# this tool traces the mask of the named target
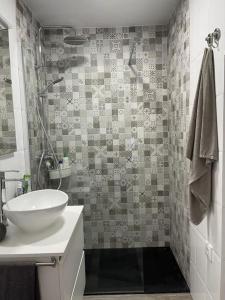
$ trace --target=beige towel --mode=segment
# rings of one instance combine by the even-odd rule
[[[218,142],[217,121],[216,102],[215,79],[214,60],[213,49],[205,49],[196,93],[190,127],[189,137],[187,147],[187,158],[191,160],[191,169],[189,185],[190,195],[190,214],[192,222],[197,225],[202,221],[210,207],[212,196],[212,163],[218,160]]]

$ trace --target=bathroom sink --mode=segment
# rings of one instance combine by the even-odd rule
[[[56,190],[47,189],[45,190],[34,191],[17,197],[10,200],[4,205],[3,210],[7,218],[14,224],[24,231],[31,232],[35,232],[42,231],[55,222],[58,217],[62,214],[68,202],[68,195],[62,191]]]

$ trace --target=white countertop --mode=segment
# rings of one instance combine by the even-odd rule
[[[39,233],[26,233],[22,231],[17,227],[10,223],[7,229],[7,233],[6,237],[4,241],[0,242],[0,259],[12,258],[37,257],[48,257],[53,256],[57,257],[62,256],[65,252],[67,248],[69,242],[77,223],[79,218],[82,214],[83,206],[67,206],[62,216],[50,227],[43,232]]]

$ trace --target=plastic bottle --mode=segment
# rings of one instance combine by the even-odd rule
[[[26,193],[31,192],[31,176],[29,175],[24,175],[23,179],[24,181],[23,192]]]
[[[67,157],[63,157],[63,168],[68,168],[69,166],[69,158]]]
[[[23,194],[23,182],[22,181],[18,181],[17,184],[16,192],[16,196],[19,196]]]

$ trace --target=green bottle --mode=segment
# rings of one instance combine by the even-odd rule
[[[31,192],[31,175],[24,175],[23,179],[24,183],[23,190],[24,188],[24,193],[28,193]]]

